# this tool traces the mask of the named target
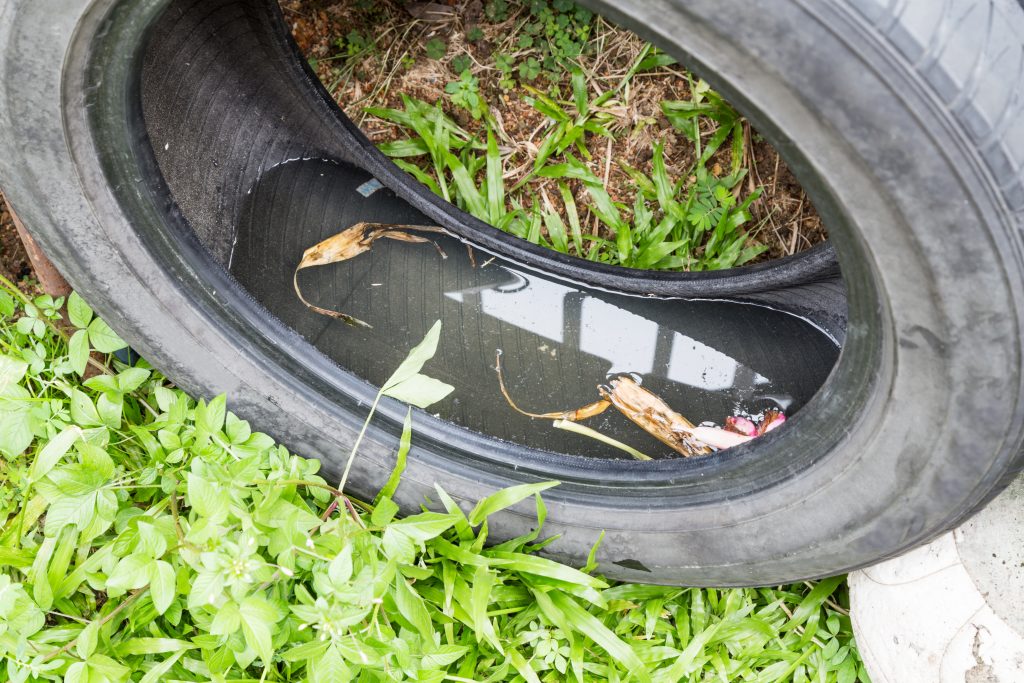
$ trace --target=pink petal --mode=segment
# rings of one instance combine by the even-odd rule
[[[750,419],[743,417],[738,416],[726,418],[725,430],[752,437],[757,435],[757,427]]]
[[[758,430],[758,435],[762,435],[782,425],[787,420],[784,414],[778,411],[772,411],[767,414],[765,418]]]
[[[740,434],[715,427],[696,427],[691,432],[693,437],[709,446],[720,450],[729,448],[750,441],[753,437]]]

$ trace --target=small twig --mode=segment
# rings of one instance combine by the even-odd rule
[[[796,252],[797,241],[800,233],[800,228],[802,221],[804,203],[804,199],[802,196],[800,202],[798,209],[798,213],[797,217],[792,224],[792,228],[791,239],[788,248],[788,254],[792,254]]]
[[[781,599],[779,604],[784,613],[791,619],[793,618],[793,613]],[[818,647],[823,648],[824,644],[820,640],[815,637],[810,638]],[[804,626],[796,626],[795,629],[799,635],[803,635],[805,632]]]
[[[612,164],[613,138],[609,137],[607,142],[604,175],[604,185],[606,189],[609,186],[610,172]]]
[[[99,622],[99,628],[107,623],[149,589],[148,585],[143,587],[136,589],[129,594],[127,598]],[[77,644],[78,636],[60,648],[44,656],[42,660],[44,663],[68,651]]]
[[[338,498],[335,498],[326,509],[321,516],[321,521],[326,521],[337,508],[338,506]]]
[[[184,533],[180,525],[180,520],[179,511],[177,503],[177,494],[172,492],[169,498],[172,517],[176,535],[180,545],[184,546],[186,543]]]
[[[775,162],[773,174],[772,190],[771,191],[772,196],[775,196],[777,185],[781,156],[775,151]]]
[[[303,486],[323,489],[330,492],[338,499],[332,502],[323,516],[324,521],[328,518],[330,513],[337,509],[337,501],[342,500],[355,521],[363,527],[362,521],[358,514],[352,501],[339,489],[324,483],[298,479],[269,479],[267,480],[255,480],[247,483],[255,485],[270,484],[285,486]]]

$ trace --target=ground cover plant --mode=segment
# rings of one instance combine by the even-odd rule
[[[853,642],[842,577],[772,589],[710,590],[609,583],[593,565],[577,570],[543,558],[543,490],[554,483],[511,488],[462,509],[440,488],[428,510],[401,518],[391,499],[416,432],[411,416],[396,454],[395,473],[374,501],[353,501],[318,474],[319,462],[294,455],[228,411],[225,397],[195,401],[142,361],[127,366],[112,355],[125,344],[76,294],[65,303],[42,295],[31,300],[4,280],[0,298],[0,680],[85,682],[128,681],[637,681],[718,680],[847,682],[866,679]],[[449,390],[428,376],[437,327],[385,384],[380,395],[426,406]],[[509,504],[533,498],[539,520],[536,533],[489,546],[486,518]]]
[[[704,83],[639,38],[567,0],[419,2],[323,2],[293,0],[282,2],[286,18],[315,71],[341,106],[396,163],[442,197],[484,221],[537,244],[595,261],[644,269],[719,270],[794,253],[824,239],[820,219],[778,155],[730,105]]]

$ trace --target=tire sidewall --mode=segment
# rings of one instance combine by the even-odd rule
[[[686,60],[746,113],[795,169],[830,227],[851,296],[848,341],[835,377],[785,432],[768,439],[761,453],[764,483],[728,500],[679,505],[682,487],[668,482],[655,499],[622,489],[549,490],[547,532],[563,535],[549,552],[562,559],[580,563],[603,530],[602,571],[613,577],[700,585],[767,584],[836,572],[898,552],[935,535],[977,507],[1020,461],[1020,276],[1019,219],[1006,209],[964,132],[869,25],[840,2],[807,7],[791,0],[668,3],[635,1],[595,7],[640,31],[663,46],[684,44]],[[0,11],[14,22],[0,34],[3,75],[22,100],[0,95],[0,178],[12,202],[71,281],[134,346],[183,386],[205,396],[229,392],[235,410],[304,455],[347,453],[360,419],[353,403],[333,404],[318,367],[297,373],[276,361],[281,352],[239,338],[217,306],[216,297],[198,302],[133,231],[133,225],[107,181],[104,159],[77,104],[85,87],[84,54],[73,47],[101,25],[110,3],[65,2],[61,25],[44,37],[31,34],[52,19],[55,10],[14,1]],[[435,496],[435,483],[467,504],[500,487],[541,477],[449,458],[441,448],[413,448],[397,499],[408,510]],[[393,462],[394,430],[375,426],[361,450],[353,475],[363,496],[385,480]],[[526,503],[492,521],[493,537],[515,536],[534,526],[533,505]],[[825,457],[808,458],[823,443],[829,452]],[[14,58],[33,50],[32,60],[15,64]]]

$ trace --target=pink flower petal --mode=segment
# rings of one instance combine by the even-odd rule
[[[758,435],[762,435],[782,425],[787,420],[784,414],[778,411],[769,411],[766,415],[764,420],[758,428]]]
[[[720,450],[729,448],[750,441],[753,437],[748,436],[729,431],[725,429],[714,427],[696,427],[691,432],[693,437],[709,446]]]
[[[730,431],[752,437],[757,435],[757,426],[748,418],[736,416],[727,418],[725,428]]]

